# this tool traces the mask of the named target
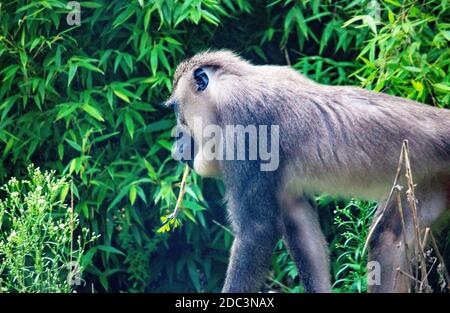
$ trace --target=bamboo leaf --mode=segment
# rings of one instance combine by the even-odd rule
[[[91,116],[100,121],[103,122],[104,120],[100,112],[94,107],[86,103],[82,105],[81,108]]]

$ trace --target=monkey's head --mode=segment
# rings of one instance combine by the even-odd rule
[[[179,64],[175,72],[173,83],[173,92],[165,104],[175,111],[177,122],[177,139],[174,146],[173,156],[182,162],[186,162],[199,174],[203,176],[216,176],[220,174],[218,162],[207,158],[203,152],[203,142],[209,138],[204,138],[203,130],[207,125],[217,125],[217,109],[230,95],[230,91],[237,82],[245,69],[251,67],[249,63],[230,51],[204,52],[196,55]]]

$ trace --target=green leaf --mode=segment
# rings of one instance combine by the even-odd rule
[[[111,246],[105,245],[98,245],[97,248],[102,251],[111,253],[115,254],[119,254],[125,256],[125,254],[123,252],[116,248]]]
[[[153,167],[147,160],[143,159],[146,169],[147,167],[148,174],[151,180],[156,180],[158,176],[154,168]]]
[[[156,75],[157,70],[158,66],[158,46],[156,46],[151,50],[150,59],[152,74],[155,75]]]
[[[78,65],[74,64],[70,64],[69,68],[68,77],[68,81],[67,86],[69,86],[74,77],[78,67]]]
[[[418,73],[420,73],[422,70],[420,68],[412,66],[403,66],[401,67],[407,71]]]
[[[69,103],[65,103],[58,105],[59,111],[58,109],[58,113],[55,119],[55,121],[57,121],[63,118],[72,114],[76,109],[80,107],[80,105],[79,103],[71,102],[67,102]]]
[[[3,82],[5,82],[9,80],[9,79],[13,79],[16,73],[19,68],[19,66],[17,65],[10,65],[1,71],[1,73],[5,73],[5,75],[3,79]]]
[[[107,211],[111,210],[116,204],[118,204],[121,199],[129,192],[129,188],[122,188],[118,195],[116,196],[109,206],[108,205]]]
[[[135,186],[131,184],[129,192],[129,197],[131,205],[134,205],[135,201],[136,201],[137,191]]]
[[[207,209],[200,205],[196,202],[185,200],[183,200],[183,206],[190,209],[195,212],[199,211],[203,211]]]
[[[129,6],[128,9],[125,10],[114,20],[113,25],[113,29],[116,28],[127,20],[132,16],[134,12],[134,8],[131,6]]]
[[[196,267],[194,261],[193,263],[192,259],[189,259],[187,263],[189,276],[197,292],[201,292],[201,288],[199,274]]]
[[[83,67],[91,71],[97,72],[103,74],[105,73],[102,70],[95,66],[89,63],[85,62],[80,62],[78,65],[81,67]]]
[[[72,147],[76,150],[80,152],[82,152],[82,150],[81,146],[77,143],[73,141],[66,138],[65,141]]]
[[[94,140],[93,139],[91,143],[94,144],[108,139],[121,133],[118,131],[117,131],[115,132],[98,137],[97,136]]]
[[[64,146],[63,144],[59,144],[58,147],[58,155],[60,160],[62,160],[64,156]]]
[[[206,20],[209,23],[213,25],[218,26],[220,21],[217,17],[208,11],[204,10],[202,10],[201,13],[202,18]]]
[[[446,83],[442,82],[443,83],[437,83],[433,84],[433,86],[436,90],[437,91],[441,92],[446,93],[450,92],[450,83]]]
[[[128,96],[123,93],[124,92],[116,89],[113,90],[113,91],[115,95],[124,101],[128,103],[130,103],[130,100]]]
[[[23,50],[20,50],[19,53],[20,58],[22,66],[25,68],[27,64],[28,60],[28,58],[26,54]]]
[[[103,122],[104,120],[100,112],[94,107],[86,103],[80,107],[91,116],[100,121]]]
[[[91,1],[84,1],[80,3],[81,7],[84,7],[93,9],[97,8],[101,8],[105,5],[103,3],[99,3]]]
[[[158,233],[165,233],[170,231],[170,227],[169,223],[167,223],[165,224],[155,231]]]
[[[129,113],[131,112],[126,112],[125,115],[125,124],[128,132],[131,138],[133,139],[134,131],[135,127],[133,119],[131,114]]]
[[[351,24],[352,24],[357,21],[360,21],[364,20],[365,16],[363,15],[357,15],[359,16],[355,16],[350,19],[343,24],[342,27],[345,28]]]
[[[145,132],[157,132],[163,130],[168,129],[174,126],[175,126],[175,122],[172,120],[164,119],[166,120],[161,120],[148,124],[144,129]]]

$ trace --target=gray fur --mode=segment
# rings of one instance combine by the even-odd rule
[[[436,108],[398,97],[354,87],[341,87],[320,85],[285,66],[253,65],[229,51],[218,51],[199,54],[178,65],[174,78],[174,92],[168,102],[175,101],[180,105],[180,121],[185,121],[189,113],[183,95],[189,92],[198,106],[204,96],[204,112],[212,112],[218,125],[280,125],[280,166],[275,172],[260,172],[259,161],[219,161],[219,168],[227,190],[228,209],[235,236],[224,288],[225,292],[245,292],[258,290],[269,264],[271,251],[282,233],[301,272],[306,291],[325,292],[330,290],[328,260],[323,238],[318,230],[316,216],[308,202],[315,194],[324,192],[335,196],[350,196],[381,201],[388,195],[395,173],[403,140],[409,139],[411,161],[414,177],[425,200],[419,207],[422,213],[424,226],[431,224],[449,206],[450,182],[450,111]],[[394,213],[389,221],[384,221],[376,237],[370,244],[369,257],[382,263],[384,282],[373,291],[405,291],[405,286],[394,286],[390,280],[398,264],[403,258],[394,243],[400,240],[398,229],[400,222]],[[215,94],[199,94],[192,91],[191,73],[198,67],[209,67],[215,70]],[[188,83],[178,86],[183,76]]]

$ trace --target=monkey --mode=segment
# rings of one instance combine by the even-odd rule
[[[200,176],[217,177],[224,182],[228,216],[234,235],[223,292],[257,292],[261,286],[268,270],[273,249],[279,239],[283,239],[297,267],[305,292],[331,293],[330,265],[326,241],[320,227],[314,196],[324,193],[338,197],[375,200],[380,203],[377,215],[386,202],[398,164],[403,140],[409,140],[410,156],[416,187],[420,225],[427,228],[450,208],[450,110],[430,106],[411,100],[353,86],[334,86],[319,84],[288,66],[268,65],[255,65],[229,50],[217,50],[198,53],[179,64],[174,73],[172,93],[164,104],[175,111],[177,125],[186,140],[174,142],[174,155],[182,162],[187,162]],[[258,126],[279,126],[279,160],[275,170],[261,170],[262,158],[245,159],[207,157],[202,133],[209,124],[224,129],[229,125]],[[407,243],[411,244],[413,227],[412,217],[406,213],[404,231],[394,201],[390,201],[384,214],[369,243],[368,260],[379,262],[381,271],[379,285],[369,286],[369,292],[405,292],[409,290],[408,281],[396,278],[396,269],[406,267],[406,256],[402,244],[404,232]],[[215,140],[218,149],[224,150],[237,135],[226,133]],[[250,149],[251,143],[247,132],[244,142]],[[195,144],[198,148],[183,151]],[[270,148],[277,148],[274,143]]]

